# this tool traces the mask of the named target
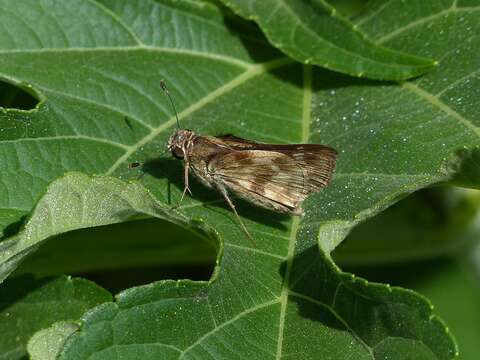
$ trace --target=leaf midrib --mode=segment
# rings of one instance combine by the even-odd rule
[[[57,53],[86,52],[108,52],[137,51],[141,50],[162,53],[169,53],[181,55],[187,55],[220,61],[247,69],[254,66],[257,66],[258,64],[253,63],[229,56],[221,54],[215,53],[204,52],[182,48],[173,48],[157,46],[151,46],[143,45],[139,46],[135,45],[136,46],[106,46],[84,47],[54,48],[28,49],[6,49],[0,50],[0,55],[23,54]]]
[[[83,135],[57,135],[54,137],[43,137],[25,138],[5,140],[1,140],[1,144],[9,143],[13,144],[23,142],[49,141],[66,140],[83,140],[92,141],[105,144],[125,150],[127,150],[128,146],[118,142],[111,141],[107,139],[100,138]]]
[[[326,308],[334,315],[368,352],[374,358],[372,350],[361,338],[332,307],[317,300],[311,298],[302,294],[296,293],[291,290],[290,278],[292,269],[298,232],[301,228],[301,218],[295,215],[292,219],[284,279],[282,285],[280,297],[280,302],[281,306],[279,318],[279,333],[276,354],[276,359],[280,360],[282,356],[286,312],[288,304],[289,296],[295,296],[300,297],[317,305],[320,305]],[[304,77],[303,84],[303,92],[304,90],[303,103],[302,130],[302,143],[309,143],[310,134],[312,97],[312,65],[303,65],[303,72]],[[343,284],[340,278],[337,289]]]
[[[287,255],[285,274],[281,289],[280,300],[281,306],[279,318],[279,334],[277,342],[276,359],[280,359],[282,355],[286,311],[288,302],[290,283],[290,277],[293,263],[297,234],[300,223],[300,216],[294,216],[292,220]],[[312,86],[312,66],[308,65],[303,65],[303,100],[302,123],[302,136],[301,143],[307,143],[310,136],[311,108]]]

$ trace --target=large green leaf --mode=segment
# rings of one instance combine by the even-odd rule
[[[351,75],[376,79],[400,80],[420,75],[434,67],[434,61],[405,54],[401,52],[391,50],[371,41],[348,20],[336,12],[335,8],[323,0],[222,0],[225,4],[229,6],[237,13],[245,18],[255,20],[260,26],[272,44],[296,60],[309,64],[313,64]]]
[[[293,221],[290,249],[294,247],[294,237],[298,232],[303,233],[303,242],[311,245],[289,258],[235,245],[233,252],[228,242],[219,252],[222,263],[215,272],[210,282],[164,281],[130,289],[118,294],[115,302],[105,303],[90,310],[81,319],[82,328],[75,333],[70,323],[54,325],[48,330],[37,333],[30,344],[31,353],[74,359],[109,359],[118,356],[147,359],[168,358],[243,358],[247,356],[261,359],[298,353],[307,358],[316,358],[318,354],[330,358],[352,358],[388,357],[399,352],[414,352],[425,358],[447,359],[453,356],[455,349],[446,329],[438,318],[431,314],[431,307],[425,299],[406,290],[374,284],[339,271],[329,259],[320,256],[313,236],[300,229],[297,221]],[[164,207],[153,200],[149,193],[137,184],[129,184],[110,177],[91,177],[81,174],[70,174],[52,183],[38,204],[26,226],[16,237],[4,243],[8,246],[0,261],[10,269],[28,253],[51,235],[63,231],[124,221],[143,214],[161,218],[166,218]],[[203,231],[204,236],[214,240],[213,233]],[[200,223],[195,224],[184,221],[184,226],[198,227]]]
[[[221,266],[214,281],[208,284],[189,282],[162,282],[121,292],[116,301],[84,315],[85,327],[68,341],[64,356],[89,353],[102,359],[118,350],[125,354],[142,351],[178,357],[178,349],[188,355],[210,352],[211,357],[280,357],[303,352],[303,358],[379,357],[413,353],[429,358],[451,358],[455,347],[425,300],[408,291],[367,284],[335,268],[326,256],[356,224],[381,210],[406,193],[452,176],[449,160],[466,147],[469,152],[479,145],[475,72],[480,66],[477,54],[479,26],[478,1],[464,9],[459,1],[453,9],[443,2],[428,1],[442,15],[422,15],[423,8],[409,7],[411,26],[402,23],[390,31],[389,47],[442,60],[440,67],[423,78],[401,84],[366,82],[294,63],[271,48],[254,28],[222,13],[212,6],[184,1],[69,1],[32,1],[0,2],[2,13],[16,14],[3,21],[0,42],[0,71],[3,78],[35,91],[44,101],[34,112],[5,111],[0,114],[1,138],[0,206],[3,229],[27,214],[52,180],[69,170],[136,178],[136,172],[126,167],[129,162],[154,158],[163,151],[175,121],[157,83],[165,77],[179,107],[182,126],[210,134],[234,132],[238,136],[273,142],[325,142],[339,149],[338,173],[330,186],[305,202],[306,217],[293,220],[239,203],[240,213],[257,242],[255,249],[246,239],[234,217],[217,195],[194,183],[193,198],[186,198],[178,215],[166,211],[166,204],[178,202],[182,190],[181,165],[173,160],[162,159],[148,167],[141,181],[161,203],[157,205],[140,186],[113,182],[99,194],[118,193],[125,185],[133,198],[156,205],[150,214],[191,226],[191,218],[201,218],[217,231],[224,243]],[[21,258],[46,237],[59,232],[130,219],[131,213],[115,214],[115,206],[129,206],[117,196],[106,202],[113,209],[99,218],[93,212],[86,222],[74,212],[58,213],[58,228],[33,219],[43,213],[38,205],[26,229],[37,232],[34,237],[19,236],[3,242],[3,276],[13,269]],[[383,19],[396,15],[404,2],[394,2],[380,10]],[[57,193],[50,191],[42,201],[47,205],[56,203],[70,209]],[[94,195],[74,209],[95,208]],[[432,29],[450,34],[451,42],[435,36]],[[63,194],[79,198],[81,193],[66,186]],[[360,24],[366,33],[377,17]],[[459,41],[469,33],[469,44]],[[69,184],[61,180],[50,187]]]

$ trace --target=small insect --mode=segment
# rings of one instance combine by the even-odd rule
[[[142,165],[140,162],[133,162],[129,164],[128,163],[128,168],[132,169],[138,167]]]
[[[180,129],[176,107],[163,79],[160,84],[170,101],[177,120],[177,129],[169,139],[167,147],[174,157],[184,161],[184,188],[180,203],[187,192],[191,193],[189,186],[189,169],[205,185],[218,191],[233,211],[246,235],[255,243],[253,238],[243,223],[229,195],[233,194],[258,206],[282,213],[294,215],[303,215],[303,209],[299,206],[310,194],[318,191],[330,182],[335,166],[337,151],[330,147],[317,144],[295,144],[283,145],[259,143],[229,134],[220,136],[205,136],[199,135],[190,130]]]

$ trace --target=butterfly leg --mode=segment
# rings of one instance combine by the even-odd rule
[[[241,219],[241,218],[238,213],[234,204],[229,197],[228,194],[227,190],[222,186],[217,185],[217,188],[224,198],[234,213],[242,229],[245,233],[252,243],[254,247],[256,246],[256,242],[254,238],[252,237],[244,224]]]
[[[180,200],[176,206],[174,207],[176,208],[180,207],[181,204],[187,191],[191,195],[193,194],[189,188],[189,162],[187,161],[185,161],[184,168],[184,189]]]

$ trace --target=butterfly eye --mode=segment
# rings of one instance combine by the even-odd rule
[[[182,148],[177,146],[175,146],[174,148],[173,146],[172,152],[171,150],[173,156],[178,159],[183,159],[184,157],[184,152]]]

